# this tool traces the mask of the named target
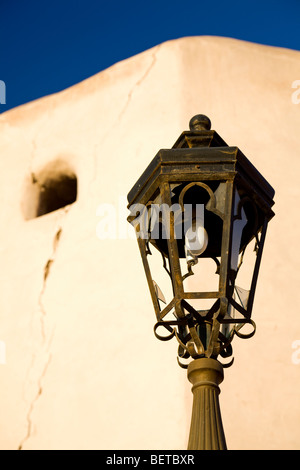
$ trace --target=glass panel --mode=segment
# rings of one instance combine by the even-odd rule
[[[235,326],[243,325],[239,322],[235,323],[234,320],[242,320],[246,317],[236,308],[233,305],[229,304],[228,308],[228,312],[225,316],[224,320],[229,323],[223,323],[221,327],[221,331],[227,339],[229,338],[232,331]],[[249,296],[249,290],[244,289],[239,287],[240,286],[235,286],[232,298],[239,305],[246,310]]]
[[[225,336],[229,337],[235,324],[235,329],[240,329],[245,324],[241,321],[248,318],[247,310],[254,267],[255,265],[257,250],[257,236],[255,236],[257,228],[257,220],[255,207],[252,201],[247,197],[241,197],[237,190],[235,190],[233,216],[232,235],[231,252],[230,267],[228,275],[228,299],[229,303],[228,312],[223,321],[230,323],[222,325],[222,331]],[[233,320],[240,320],[236,322]]]
[[[235,284],[242,286],[248,292],[250,291],[253,275],[255,265],[257,256],[257,251],[258,247],[256,238],[254,238],[247,246],[244,252],[240,255],[238,267],[235,279]]]
[[[179,205],[180,211],[175,213],[175,230],[181,269],[184,282],[184,288],[185,292],[218,292],[219,288],[219,268],[220,262],[217,256],[220,257],[221,249],[223,221],[220,216],[223,216],[225,203],[224,192],[226,188],[226,183],[215,181],[207,181],[203,182],[190,182],[170,185],[172,201],[172,207]]]
[[[232,236],[231,255],[231,269],[235,271],[239,270],[238,269],[239,255],[241,249],[241,245],[243,230],[247,223],[247,218],[244,210],[240,203],[241,200],[237,190],[235,191],[234,206],[234,216],[235,220],[233,222]]]
[[[159,305],[161,311],[173,300],[173,292],[168,255],[167,239],[168,235],[164,222],[165,216],[164,205],[162,201],[161,193],[158,189],[139,217],[142,229],[142,235],[146,242],[147,263],[148,262],[153,284],[155,294],[157,298]]]
[[[220,256],[221,250],[222,228],[222,218],[224,211],[224,189],[226,189],[226,185],[217,181],[207,181],[203,182],[197,182],[177,184],[171,184],[172,208],[178,204],[181,209],[181,217],[175,218],[175,223],[176,237],[178,241],[179,254],[180,258],[186,258],[185,240],[192,242],[194,238],[194,253],[197,258],[202,257]],[[197,235],[195,239],[194,235]]]
[[[215,213],[218,214],[223,217],[225,213],[226,193],[226,182],[220,182],[217,187],[217,188],[212,190],[214,190],[214,198],[211,198],[206,205],[206,209]]]
[[[237,286],[235,286],[234,289],[234,300],[246,310],[249,296],[249,290],[247,290]]]

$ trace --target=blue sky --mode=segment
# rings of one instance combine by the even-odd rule
[[[6,93],[6,104],[0,104],[0,113],[29,101],[64,89],[93,75],[119,61],[136,54],[167,40],[186,36],[211,35],[231,37],[257,43],[300,50],[300,0],[230,0],[226,1],[154,0],[118,0],[112,1],[90,0],[0,0],[0,43],[1,47],[0,80],[5,81]]]

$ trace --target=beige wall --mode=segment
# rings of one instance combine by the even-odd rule
[[[143,170],[160,148],[170,148],[194,114],[203,113],[211,117],[212,125],[229,145],[237,145],[276,189],[276,216],[269,226],[253,314],[257,325],[257,334],[250,340],[234,339],[234,365],[225,371],[225,379],[221,386],[221,406],[228,447],[232,449],[300,449],[300,364],[293,343],[300,338],[299,301],[299,249],[300,225],[298,221],[300,105],[292,102],[293,84],[299,78],[300,53],[221,38],[199,37],[168,42],[118,64],[65,91],[25,105],[0,115],[0,199],[1,203],[0,278],[0,342],[7,347],[0,361],[1,401],[0,449],[51,449],[186,449],[191,407],[191,394],[185,371],[178,367],[176,361],[177,344],[158,342],[153,335],[154,315],[136,242],[117,219],[118,232],[115,239],[100,240],[96,233],[100,218],[97,208],[104,203],[115,205],[117,218],[126,219],[125,196]],[[30,177],[58,158],[73,168],[78,178],[78,200],[73,205],[38,218],[25,220],[34,198]]]

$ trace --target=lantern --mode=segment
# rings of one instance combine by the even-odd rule
[[[154,331],[157,338],[164,341],[176,338],[178,345],[178,362],[181,367],[186,368],[191,360],[205,359],[222,360],[224,368],[232,364],[232,341],[235,335],[241,338],[250,338],[255,332],[255,323],[251,317],[255,291],[268,222],[274,215],[272,210],[274,191],[270,185],[237,147],[228,146],[225,142],[211,127],[209,118],[198,114],[190,120],[190,131],[183,132],[171,149],[159,151],[128,194],[129,222],[134,226],[142,260],[156,316]],[[155,273],[163,270],[165,277],[162,285],[158,280]],[[169,298],[165,296],[164,289],[167,284],[166,277],[169,283]],[[160,259],[151,267],[151,258]],[[247,285],[241,285],[242,279],[247,279]]]

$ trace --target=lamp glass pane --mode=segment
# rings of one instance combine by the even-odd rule
[[[239,195],[237,190],[235,190],[234,203],[234,216],[232,232],[231,258],[231,270],[237,271],[238,268],[239,256],[241,249],[241,245],[243,230],[247,223],[247,219],[245,211],[241,205],[241,199]]]

